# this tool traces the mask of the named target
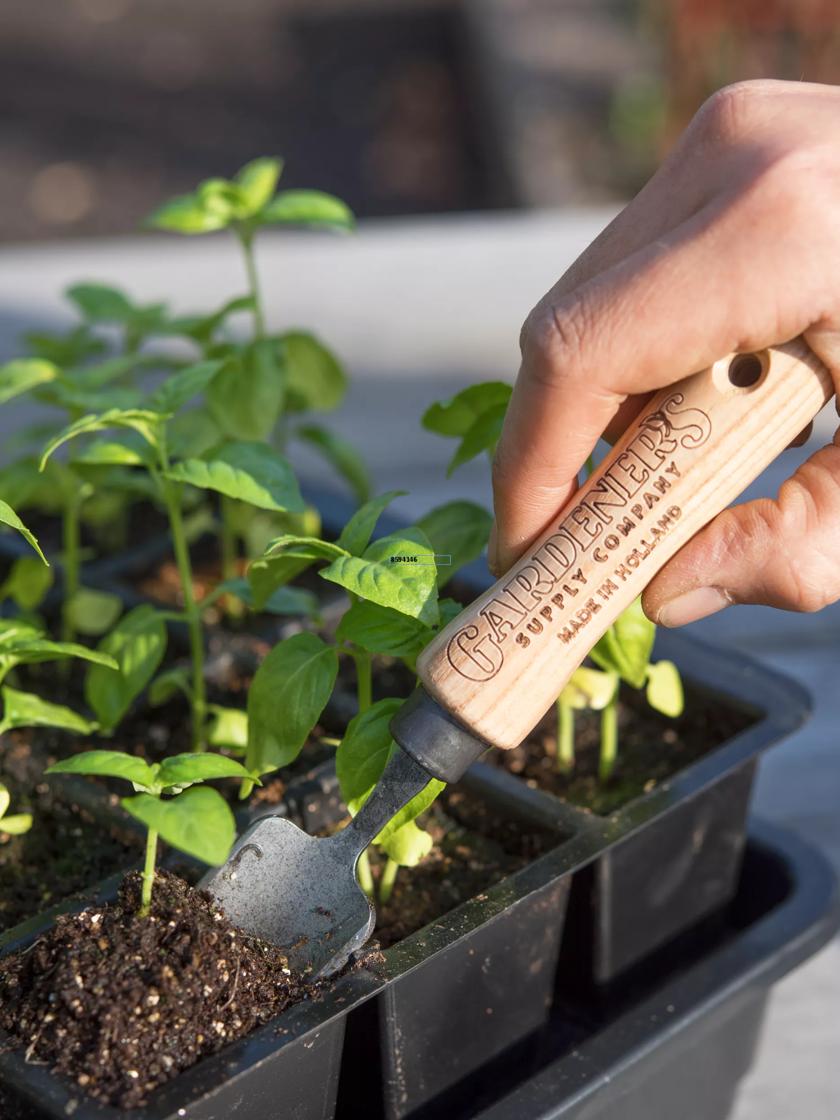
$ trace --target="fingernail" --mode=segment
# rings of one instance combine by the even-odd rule
[[[494,521],[489,532],[487,550],[487,559],[488,567],[492,574],[497,574],[498,551],[497,550],[497,533],[496,522]]]
[[[666,627],[679,627],[709,616],[732,604],[732,599],[725,591],[714,587],[701,587],[679,595],[662,606],[657,617],[657,623]]]

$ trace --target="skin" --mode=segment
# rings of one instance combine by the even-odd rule
[[[757,80],[725,87],[704,104],[657,173],[534,308],[521,331],[522,363],[493,467],[496,522],[490,545],[490,566],[500,575],[525,551],[576,489],[578,471],[602,434],[614,441],[653,392],[733,351],[756,350],[803,335],[840,386],[840,87]],[[815,611],[840,598],[840,432],[787,479],[775,500],[751,501],[724,511],[672,558],[647,588],[642,601],[647,615],[657,623],[674,627],[702,618],[733,603],[759,603],[795,611]]]

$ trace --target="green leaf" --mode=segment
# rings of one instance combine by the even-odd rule
[[[246,761],[249,770],[261,773],[286,765],[297,756],[320,716],[332,692],[338,671],[338,656],[336,650],[311,633],[299,633],[277,644],[259,666],[248,693],[248,745]]]
[[[571,707],[579,710],[588,709],[599,711],[604,709],[614,697],[618,681],[613,673],[596,670],[586,667],[581,667],[573,673],[562,692],[562,700]]]
[[[351,812],[355,814],[367,798],[378,781],[393,750],[397,749],[390,732],[390,721],[402,705],[402,700],[389,698],[375,702],[367,710],[356,715],[350,722],[336,753],[336,771],[342,795]]]
[[[137,389],[127,387],[107,387],[99,389],[80,388],[60,377],[46,389],[38,393],[38,397],[46,403],[65,410],[72,414],[86,414],[117,410],[125,411],[138,408],[144,397]]]
[[[208,732],[208,742],[211,747],[230,749],[240,753],[246,753],[248,742],[248,717],[246,711],[217,705],[209,705],[208,710],[211,720]]]
[[[66,427],[48,443],[42,454],[40,465],[42,470],[52,454],[65,443],[80,436],[114,428],[125,428],[137,431],[148,444],[157,449],[159,441],[159,432],[163,417],[152,411],[137,409],[122,410],[112,409],[100,414],[94,414],[83,417]]]
[[[447,478],[459,467],[486,451],[491,457],[495,451],[502,429],[507,408],[507,404],[500,403],[491,407],[479,415],[467,431],[449,464],[447,470]]]
[[[45,565],[49,564],[41,549],[36,538],[20,519],[10,505],[0,499],[0,523],[4,524],[18,531],[35,551]]]
[[[371,602],[357,601],[352,604],[342,617],[336,631],[337,641],[349,641],[373,653],[398,657],[415,657],[434,635],[434,630],[414,618]]]
[[[261,211],[273,196],[283,167],[282,159],[263,157],[249,162],[235,175],[235,182],[245,206],[245,216],[249,217]]]
[[[262,340],[245,347],[239,354],[235,353],[211,383],[206,392],[207,407],[223,433],[233,439],[266,441],[275,427],[283,404],[285,392],[285,365],[279,359],[277,342],[273,340]]]
[[[314,558],[294,554],[288,555],[279,554],[271,557],[257,559],[249,565],[246,575],[251,591],[251,610],[263,611],[274,595],[290,581],[311,565]]]
[[[646,698],[651,707],[669,717],[675,718],[681,715],[684,709],[684,694],[680,674],[675,664],[671,661],[663,660],[648,666],[647,673]]]
[[[224,365],[223,361],[204,361],[184,368],[159,385],[151,397],[149,402],[152,410],[163,414],[173,414],[183,407],[189,400],[205,391]]]
[[[4,817],[10,805],[11,797],[7,787],[3,782],[0,782],[0,820]]]
[[[304,589],[293,587],[278,587],[260,608],[264,612],[280,616],[291,616],[318,617],[320,610],[319,602],[315,594]],[[205,607],[228,594],[236,596],[250,609],[254,609],[254,593],[246,578],[236,578],[219,583],[200,605]]]
[[[135,312],[134,306],[121,290],[101,284],[84,283],[74,285],[66,289],[65,295],[76,306],[83,317],[92,323],[124,323],[132,318]]]
[[[148,690],[148,700],[151,706],[156,707],[163,705],[180,693],[184,695],[188,701],[192,702],[192,686],[190,676],[187,670],[181,667],[174,667],[158,675],[151,683]]]
[[[416,529],[406,529],[374,541],[365,551],[362,557],[341,556],[319,572],[322,577],[338,584],[359,597],[416,618],[430,626],[438,623],[437,586],[437,575],[432,548],[424,534]]]
[[[370,538],[383,511],[395,498],[407,494],[402,490],[390,490],[368,501],[357,510],[346,524],[338,539],[338,546],[354,556],[361,556],[370,542]]]
[[[247,778],[251,777],[250,773],[237,761],[223,755],[206,753],[186,753],[165,758],[161,764],[155,780],[162,788],[183,787],[213,779],[229,777]]]
[[[207,407],[198,407],[178,412],[167,424],[167,443],[171,457],[178,459],[201,458],[220,443],[224,435]]]
[[[367,468],[360,454],[350,442],[317,425],[306,425],[296,429],[296,435],[318,450],[349,485],[357,501],[364,502],[369,498],[371,483]]]
[[[127,431],[124,435],[95,440],[83,448],[80,454],[72,458],[72,467],[127,466],[154,466],[154,456],[148,443],[135,432]]]
[[[22,611],[32,611],[40,604],[53,583],[53,570],[45,565],[42,561],[33,556],[22,556],[13,563],[8,576],[0,591],[0,598],[11,598]]]
[[[255,302],[252,296],[232,298],[210,315],[186,315],[170,319],[165,325],[164,332],[169,335],[181,335],[191,338],[197,342],[206,345],[230,316],[238,312],[253,311]]]
[[[459,569],[477,559],[482,553],[486,545],[493,520],[491,514],[481,507],[469,501],[453,501],[434,509],[417,521],[417,527],[425,533],[435,551],[438,570],[438,584],[442,585],[449,581]],[[448,556],[450,563],[444,562]]]
[[[275,538],[269,545],[263,557],[267,559],[284,556],[310,560],[336,560],[347,555],[346,550],[339,545],[317,538],[287,533]]]
[[[55,379],[59,371],[51,362],[38,359],[17,359],[0,366],[0,405],[40,385]]]
[[[0,723],[0,733],[18,727],[47,726],[83,734],[87,734],[97,729],[97,724],[86,719],[69,708],[46,701],[32,694],[20,691],[4,686],[2,690],[3,710],[3,717]]]
[[[67,773],[123,779],[139,786],[150,789],[159,784],[155,769],[138,757],[114,750],[91,750],[77,754],[53,764],[46,770],[46,774]]]
[[[113,671],[114,661],[107,653],[90,649],[85,646],[70,642],[57,642],[43,637],[22,638],[10,644],[4,640],[2,654],[3,671],[20,664],[32,664],[70,658],[76,658]]]
[[[62,382],[80,390],[93,390],[104,387],[138,369],[160,365],[161,358],[153,354],[137,351],[108,359],[93,366],[65,369],[61,377]]]
[[[464,437],[480,415],[495,406],[502,405],[507,406],[512,392],[511,386],[503,382],[496,381],[471,385],[447,401],[433,403],[422,416],[422,426],[428,430],[444,436],[455,437]]]
[[[333,353],[311,334],[303,331],[290,331],[280,336],[282,362],[285,373],[287,398],[286,403],[287,411],[329,411],[338,407],[343,401],[347,387],[347,377],[343,368]]]
[[[209,204],[207,200],[198,197],[195,193],[176,197],[165,203],[148,216],[144,223],[148,227],[189,235],[211,232],[224,228],[229,223],[229,215]]]
[[[167,636],[164,623],[159,612],[150,606],[142,605],[128,612],[99,645],[99,649],[116,660],[119,668],[113,669],[96,666],[88,671],[85,682],[85,698],[106,731],[113,730],[134,700],[153,677],[164,654]]]
[[[174,481],[221,493],[259,508],[280,511],[302,512],[305,508],[293,470],[287,460],[265,444],[257,442],[235,441],[223,445],[208,459],[189,459],[176,464],[166,473],[166,477]]]
[[[66,605],[67,616],[73,627],[78,633],[88,636],[99,636],[114,625],[122,612],[123,605],[119,596],[113,593],[81,587]]]
[[[0,833],[5,833],[9,835],[21,835],[27,832],[32,826],[33,822],[33,818],[32,814],[26,813],[2,817],[0,820]]]
[[[68,369],[104,352],[107,348],[105,342],[94,335],[87,324],[81,324],[72,330],[63,334],[43,332],[28,332],[23,335],[23,340],[34,356],[52,363],[61,368]]]
[[[591,659],[600,667],[618,673],[627,684],[638,689],[644,686],[655,637],[655,626],[644,614],[639,597],[619,616],[590,652]]]
[[[347,205],[335,196],[316,190],[291,190],[278,193],[262,210],[258,216],[259,224],[276,224],[299,225],[343,231],[349,231],[354,228],[355,220],[353,213]]]
[[[380,837],[375,841],[389,858],[400,866],[414,867],[431,851],[433,844],[432,837],[412,819],[401,826],[384,839]]]
[[[201,787],[188,790],[176,797],[165,800],[146,794],[122,799],[121,804],[131,815],[156,832],[165,843],[211,865],[221,865],[227,860],[236,834],[235,823],[232,811],[220,793],[213,788]]]

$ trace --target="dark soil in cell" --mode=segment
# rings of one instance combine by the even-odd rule
[[[529,785],[548,791],[584,809],[600,815],[607,815],[652,789],[754,723],[754,718],[744,711],[725,706],[719,700],[694,689],[686,689],[684,713],[678,719],[668,719],[649,707],[640,693],[623,687],[619,703],[618,757],[613,777],[604,785],[597,780],[600,745],[600,713],[589,711],[575,712],[575,768],[572,774],[561,773],[557,766],[556,716],[553,708],[523,744],[508,751],[489,751],[483,759],[524,778]]]
[[[152,1090],[208,1054],[239,1038],[315,990],[303,977],[291,974],[283,950],[250,936],[230,924],[208,894],[197,891],[166,871],[157,873],[150,917],[139,918],[140,876],[135,871],[126,876],[116,902],[59,917],[53,927],[28,948],[0,961],[0,1024],[26,1051],[28,1059],[44,1062],[92,1096],[127,1109],[141,1104]]]
[[[33,748],[31,732],[15,732],[5,734],[0,743],[0,777],[12,795],[12,812],[32,812],[33,827],[23,835],[11,837],[0,834],[0,931],[7,929],[118,871],[126,869],[142,857],[140,838],[96,821],[80,806],[65,803],[57,797],[49,781],[43,779],[43,770],[49,761],[49,753],[43,745]]]
[[[387,903],[377,905],[378,918],[375,936],[383,949],[403,939],[526,865],[562,841],[563,835],[530,823],[524,824],[498,813],[468,792],[453,787],[447,789],[419,823],[432,835],[435,846],[417,867],[399,869],[392,896]],[[379,878],[385,861],[372,849],[371,861],[374,877]]]

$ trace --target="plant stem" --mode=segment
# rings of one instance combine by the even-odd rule
[[[195,600],[191,563],[185,533],[179,492],[172,483],[164,479],[162,483],[184,602],[184,611],[188,624],[192,669],[192,703],[193,751],[205,750],[206,694],[204,675],[204,653],[201,614]]]
[[[147,835],[144,868],[142,875],[141,902],[139,917],[147,917],[150,911],[152,892],[155,874],[155,867],[157,850],[158,832],[149,828]]]
[[[558,771],[565,773],[570,773],[574,770],[575,762],[574,721],[574,709],[564,701],[562,695],[556,699],[557,725],[557,748],[556,763]]]
[[[374,884],[370,867],[369,854],[366,849],[361,855],[357,863],[357,876],[359,884],[366,895],[372,899],[374,896]]]
[[[249,288],[249,293],[254,302],[254,331],[256,340],[262,340],[265,336],[265,321],[253,246],[253,232],[240,231],[238,235],[243,252]]]
[[[602,711],[601,718],[601,745],[599,763],[599,782],[606,783],[613,775],[617,755],[618,735],[618,681],[616,681],[614,692],[609,702]]]
[[[383,905],[388,902],[392,894],[398,871],[400,866],[396,861],[389,857],[382,875],[379,886],[379,900]]]
[[[64,590],[62,609],[62,641],[71,642],[76,638],[71,615],[71,605],[79,590],[80,552],[80,523],[81,501],[78,495],[74,495],[68,504],[64,506],[62,531],[63,539]],[[64,662],[68,667],[70,662]]]
[[[357,694],[359,713],[363,712],[370,708],[372,701],[372,658],[369,652],[358,647],[354,647],[353,654],[357,670]]]

